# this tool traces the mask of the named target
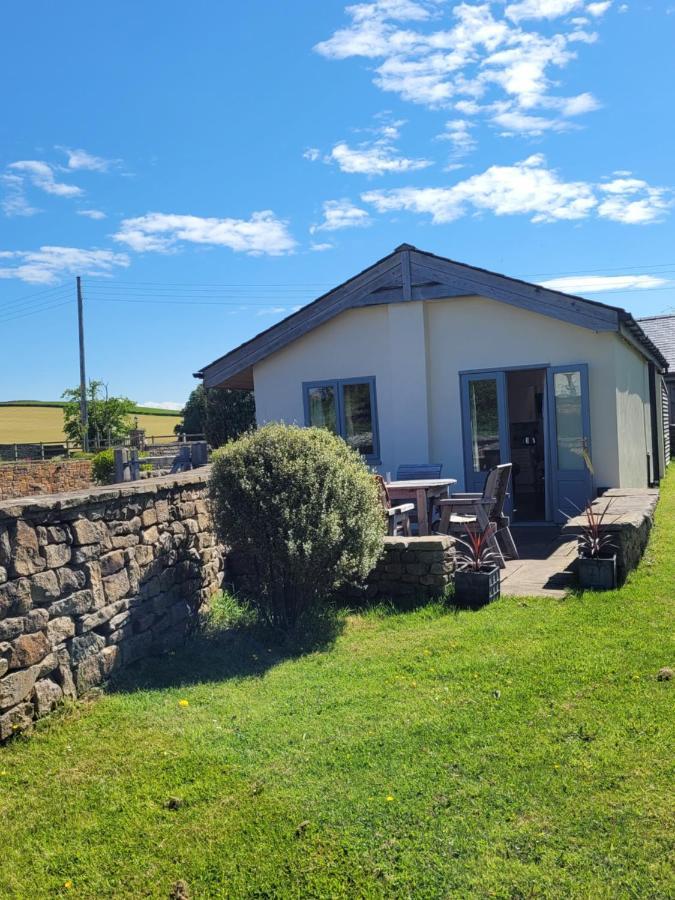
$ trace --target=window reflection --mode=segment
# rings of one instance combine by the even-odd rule
[[[555,373],[554,380],[555,407],[557,439],[558,467],[564,470],[579,470],[584,468],[584,454],[585,446],[584,442],[581,385],[581,376],[578,371]]]
[[[498,391],[496,379],[471,380],[469,388],[471,423],[473,472],[484,472],[500,463],[499,419],[498,406]]]

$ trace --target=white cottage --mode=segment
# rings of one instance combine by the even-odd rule
[[[499,462],[513,461],[513,513],[516,521],[561,521],[560,509],[571,501],[580,506],[598,490],[609,487],[642,488],[657,482],[665,469],[664,436],[660,390],[667,361],[629,313],[622,309],[569,295],[443,258],[404,243],[388,256],[196,373],[207,387],[254,389],[258,424],[273,420],[329,427],[355,446],[378,471],[395,473],[401,463],[442,463],[444,476],[458,478],[458,489],[481,490],[488,469]]]

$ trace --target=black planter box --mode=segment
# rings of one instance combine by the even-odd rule
[[[611,557],[600,557],[596,558],[578,557],[578,577],[580,586],[584,589],[597,590],[610,590],[617,587],[617,573],[616,554]]]
[[[485,605],[500,597],[500,569],[496,566],[488,571],[456,571],[454,577],[454,596],[457,604],[475,609]]]

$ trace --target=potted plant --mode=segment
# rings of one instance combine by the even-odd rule
[[[467,540],[457,539],[458,550],[455,557],[456,569],[454,578],[455,598],[459,605],[478,608],[500,597],[500,570],[489,539],[494,535],[494,526],[489,526],[483,530],[470,526],[467,531]]]
[[[584,510],[585,522],[582,526],[578,541],[578,576],[580,585],[583,589],[608,590],[617,587],[617,563],[611,536],[602,530],[603,523],[611,502],[609,499],[602,510],[594,508],[590,501]]]

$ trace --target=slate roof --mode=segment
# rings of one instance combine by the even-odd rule
[[[637,320],[641,328],[661,352],[668,362],[669,376],[675,378],[675,314],[667,314],[642,318]]]
[[[656,361],[660,368],[665,368],[667,360],[630,314],[623,309],[550,289],[436,255],[407,244],[402,244],[391,253],[338,286],[196,372],[194,377],[203,378],[205,387],[253,388],[253,366],[267,357],[345,310],[374,305],[478,295],[497,300],[600,332],[605,331],[619,332],[639,348],[646,357]]]

